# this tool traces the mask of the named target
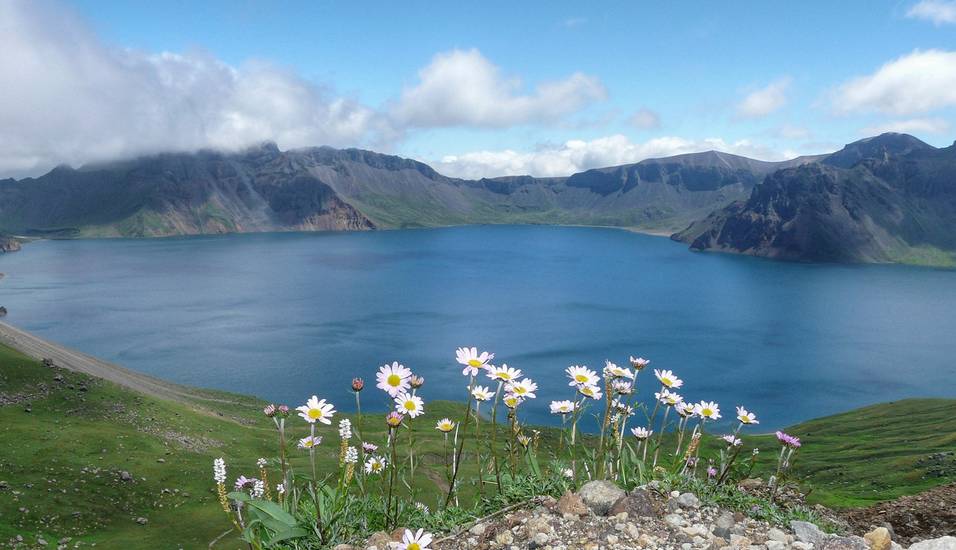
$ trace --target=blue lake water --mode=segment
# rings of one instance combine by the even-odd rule
[[[789,264],[728,255],[691,253],[684,246],[666,239],[610,229],[531,226],[492,226],[361,233],[261,234],[143,240],[36,241],[15,254],[0,255],[0,303],[10,310],[7,321],[37,334],[125,366],[180,383],[254,394],[297,405],[314,392],[348,410],[353,402],[348,387],[353,375],[367,378],[363,404],[385,406],[374,385],[376,366],[395,359],[426,377],[425,399],[463,399],[465,380],[454,360],[455,347],[472,345],[495,352],[498,360],[520,369],[539,383],[538,399],[522,407],[527,420],[548,423],[547,401],[571,396],[562,371],[572,363],[601,368],[605,357],[624,364],[630,354],[651,358],[653,367],[672,369],[686,382],[681,391],[689,400],[716,399],[728,418],[739,403],[756,412],[767,430],[867,404],[914,396],[956,396],[956,271],[908,267]],[[643,393],[653,392],[652,373],[645,371],[639,380]]]

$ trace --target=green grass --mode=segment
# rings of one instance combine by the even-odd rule
[[[227,459],[230,480],[241,474],[256,476],[255,459],[276,456],[276,434],[271,422],[260,413],[264,403],[254,398],[210,390],[197,390],[183,403],[157,400],[88,376],[44,366],[0,345],[0,442],[0,478],[7,486],[0,490],[0,541],[20,535],[31,545],[40,534],[50,543],[65,537],[97,543],[97,548],[159,547],[201,548],[231,527],[216,502],[210,462],[220,455]],[[806,442],[797,459],[797,474],[811,487],[814,500],[830,505],[856,506],[911,493],[956,479],[956,473],[926,460],[931,453],[956,449],[956,400],[907,400],[811,421],[790,429]],[[458,418],[464,406],[447,402],[429,402],[426,416],[413,423],[421,473],[416,479],[417,498],[434,509],[445,487],[442,437],[432,427],[443,416]],[[324,426],[318,431],[329,442],[318,451],[319,468],[331,472],[337,463],[336,426]],[[364,416],[363,439],[382,444],[385,437],[381,414]],[[764,450],[763,467],[770,468],[776,444],[772,436],[746,437]],[[474,478],[476,456],[466,450],[462,460],[462,480]],[[558,435],[556,429],[542,429],[542,450],[556,447]],[[305,472],[308,458],[289,443],[293,467]],[[289,420],[290,440],[307,435],[305,425],[294,418]],[[216,548],[236,548],[236,538],[226,537]],[[119,472],[128,470],[134,481],[121,481]],[[463,488],[465,498],[475,495],[475,486]],[[138,516],[148,518],[146,526],[135,523]],[[482,424],[483,436],[488,434],[489,423]]]

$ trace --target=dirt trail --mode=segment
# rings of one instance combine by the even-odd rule
[[[210,404],[226,404],[235,402],[230,400],[213,398],[185,387],[174,384],[104,361],[83,353],[43,339],[4,322],[0,322],[0,343],[5,344],[37,360],[48,358],[57,366],[107,380],[122,386],[147,395],[162,399],[174,401],[200,407],[203,402]]]

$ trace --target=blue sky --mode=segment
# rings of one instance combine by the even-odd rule
[[[234,148],[272,138],[283,148],[323,144],[366,147],[421,159],[448,173],[471,176],[523,172],[547,175],[711,147],[767,159],[833,150],[844,143],[887,129],[905,130],[937,146],[953,143],[956,113],[956,1],[725,2],[482,2],[478,3],[297,1],[109,2],[88,0],[28,2],[16,0],[0,11],[0,24],[18,29],[13,38],[0,38],[2,50],[18,52],[58,73],[34,79],[53,82],[63,96],[52,109],[40,102],[28,79],[16,78],[12,99],[28,102],[39,122],[17,112],[8,128],[42,126],[45,133],[18,149],[27,160],[0,162],[0,174],[37,171],[52,162],[83,162],[162,149],[187,150],[203,146]],[[0,74],[29,73],[14,55]],[[78,92],[91,94],[71,111]],[[113,127],[102,120],[128,121],[128,127]],[[58,99],[47,84],[44,102]],[[89,113],[81,126],[76,111],[84,109]],[[0,135],[0,146],[17,137]]]

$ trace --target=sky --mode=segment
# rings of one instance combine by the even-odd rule
[[[283,149],[320,145],[366,148],[421,160],[450,176],[473,177],[525,174],[552,176],[674,154],[715,149],[770,161],[832,151],[849,142],[886,131],[908,132],[938,147],[952,144],[956,133],[956,0],[858,0],[790,2],[497,2],[379,2],[239,0],[129,2],[90,0],[0,0],[0,177],[40,175],[58,164],[78,165],[164,151],[237,150],[270,140]]]

